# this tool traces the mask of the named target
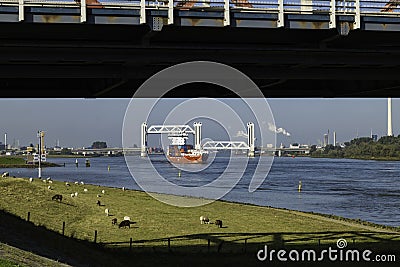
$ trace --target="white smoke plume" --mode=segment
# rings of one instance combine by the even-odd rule
[[[291,136],[291,134],[284,129],[282,128],[278,128],[273,124],[269,122],[268,123],[268,129],[273,132],[278,133],[280,133],[287,136]]]
[[[235,137],[246,137],[247,139],[248,135],[248,134],[243,131],[238,131]]]

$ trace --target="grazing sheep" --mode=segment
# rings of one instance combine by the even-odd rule
[[[128,216],[124,216],[124,220],[130,221],[130,217]]]
[[[75,185],[79,185],[79,182],[77,181],[74,182]]]
[[[208,217],[204,216],[200,216],[200,220],[201,224],[209,224],[210,221]]]
[[[97,195],[98,198],[102,196],[98,194]]]
[[[49,181],[51,180],[51,177],[47,177],[46,180]]]
[[[57,194],[53,196],[52,199],[53,200],[59,200],[60,203],[62,200],[62,195],[58,194]]]
[[[125,187],[122,187],[122,191],[125,191]]]
[[[83,192],[84,190],[84,192],[88,192],[88,189],[84,188]]]
[[[48,183],[52,184],[53,183],[52,180],[49,180]]]
[[[31,176],[29,179],[30,180],[28,181],[32,183],[33,182],[33,178]]]
[[[52,190],[52,186],[51,188],[50,184],[47,188],[50,190]]]
[[[99,206],[101,206],[101,203],[98,199],[96,204]]]
[[[109,209],[107,208],[106,207],[105,212],[106,216],[109,216]]]
[[[103,193],[101,194],[105,194],[105,190],[100,191]]]
[[[116,225],[117,223],[117,218],[113,218],[112,221],[112,225]]]
[[[130,229],[130,221],[128,220],[124,220],[120,222],[119,227],[119,228],[128,226]]]
[[[43,179],[42,181],[45,183],[47,183],[47,180]]]
[[[84,185],[84,182],[83,181],[79,182],[82,184],[80,185]]]
[[[219,227],[220,228],[222,228],[222,224],[223,226],[222,221],[223,220],[216,220],[215,223],[215,225]]]
[[[71,193],[71,197],[75,197],[75,194],[73,193]]]
[[[78,192],[76,192],[74,194],[76,198],[78,196]]]
[[[2,175],[3,179],[5,177],[9,177],[9,172],[4,172]]]
[[[66,186],[70,186],[70,185],[67,181],[65,184]]]

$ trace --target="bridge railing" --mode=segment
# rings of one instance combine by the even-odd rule
[[[392,16],[399,16],[400,7],[395,4],[388,5],[390,0],[197,0],[174,0],[173,5],[167,0],[153,0],[149,1],[143,0],[0,0],[0,6],[35,6],[78,7],[84,5],[90,7],[94,2],[98,3],[104,8],[141,9],[171,9],[169,8],[184,10],[241,10],[242,12],[265,11],[268,13],[278,13],[313,14],[317,13],[326,14],[330,13],[355,15],[360,14]],[[391,0],[395,3],[396,0]]]

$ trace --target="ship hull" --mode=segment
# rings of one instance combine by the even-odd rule
[[[205,154],[193,156],[191,155],[173,156],[167,155],[167,158],[170,162],[180,164],[184,164],[191,163],[193,164],[204,163],[206,162],[208,158],[208,154],[204,153]]]

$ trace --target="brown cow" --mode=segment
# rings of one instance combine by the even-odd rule
[[[222,221],[223,220],[216,220],[215,223],[215,225],[219,227],[220,228],[222,228],[222,224],[223,226]]]
[[[128,220],[124,220],[120,222],[119,227],[119,228],[124,227],[124,229],[127,225],[130,229],[130,221]]]

